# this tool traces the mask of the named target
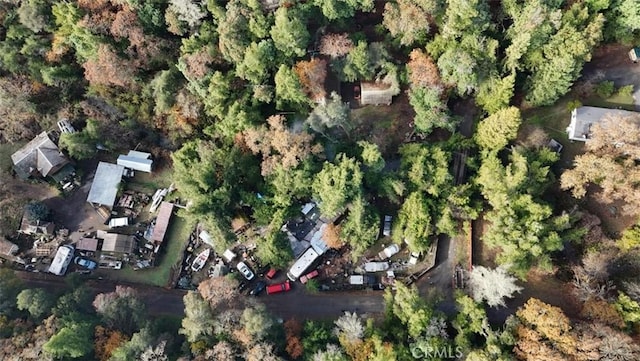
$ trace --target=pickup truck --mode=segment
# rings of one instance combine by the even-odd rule
[[[306,284],[309,280],[314,278],[318,276],[319,274],[318,270],[315,270],[301,277],[300,280],[302,284]]]

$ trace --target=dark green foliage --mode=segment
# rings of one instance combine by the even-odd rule
[[[11,269],[4,268],[0,268],[0,315],[8,316],[15,310],[16,304],[16,298],[22,287],[22,283]]]
[[[234,146],[228,145],[221,141],[203,141],[198,140],[185,143],[182,148],[172,155],[174,166],[174,180],[182,195],[190,200],[191,204],[186,215],[205,222],[209,231],[223,249],[227,241],[230,218],[234,213],[234,207],[242,198],[243,193],[255,194],[259,187],[260,182],[259,177],[260,173],[256,158]],[[237,166],[242,163],[242,167]]]
[[[358,196],[350,203],[348,214],[341,226],[340,231],[340,236],[343,241],[350,245],[353,259],[357,259],[374,243],[378,236],[379,232],[379,216],[376,212],[374,207],[364,200],[362,196]]]
[[[414,120],[415,127],[419,131],[426,134],[430,133],[436,128],[440,128],[452,131],[455,129],[456,123],[448,114],[447,108],[441,99],[441,93],[438,89],[432,88],[426,88],[420,87],[411,90],[409,94],[410,98],[410,103],[416,113]]]
[[[50,209],[43,203],[39,201],[32,201],[25,206],[25,215],[30,223],[35,223],[39,221],[48,221],[50,216]]]
[[[567,214],[555,215],[551,206],[538,199],[551,180],[550,165],[557,160],[557,155],[546,148],[538,152],[526,152],[519,149],[511,154],[510,163],[505,166],[493,153],[484,158],[477,181],[482,188],[482,192],[493,209],[484,217],[492,223],[482,239],[491,246],[500,247],[502,251],[496,260],[501,264],[509,265],[512,272],[523,280],[530,267],[535,265],[548,271],[551,267],[551,253],[563,249],[563,242],[576,236],[575,232],[568,232],[572,222]]]
[[[310,101],[304,92],[299,78],[291,68],[283,64],[279,68],[274,78],[275,84],[276,105],[277,109],[285,110],[289,109],[298,110],[303,110],[308,108]]]
[[[301,57],[305,55],[310,36],[305,24],[306,20],[301,11],[284,6],[277,8],[275,15],[275,21],[270,33],[276,48],[280,51],[285,59],[293,58],[294,56]]]
[[[335,336],[333,332],[333,328],[331,323],[325,323],[318,321],[306,321],[304,325],[302,341],[305,354],[310,356],[316,353],[317,351],[325,349],[327,344],[330,343],[335,342]]]
[[[362,183],[362,175],[359,162],[342,154],[337,157],[336,163],[325,162],[323,167],[314,180],[312,187],[314,196],[320,203],[320,208],[323,214],[328,217],[334,217],[344,210],[348,203],[360,195]]]
[[[121,286],[117,286],[114,292],[98,294],[94,300],[93,305],[98,313],[101,317],[104,324],[110,328],[119,330],[126,334],[131,334],[139,329],[146,320],[146,311],[145,306],[138,296],[133,288]]]
[[[601,98],[606,99],[610,97],[614,94],[615,90],[615,86],[613,81],[605,81],[598,83],[595,87],[595,93]]]

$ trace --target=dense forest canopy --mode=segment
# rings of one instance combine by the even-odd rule
[[[3,358],[34,359],[27,348],[41,350],[49,359],[124,360],[210,359],[407,360],[426,356],[430,350],[450,348],[456,357],[473,360],[638,360],[640,349],[635,341],[640,327],[639,225],[618,234],[607,234],[596,217],[558,195],[564,188],[580,199],[593,187],[603,204],[622,203],[626,215],[639,216],[638,125],[631,119],[618,119],[619,127],[600,125],[572,168],[558,177],[559,155],[548,149],[548,135],[539,128],[526,128],[525,113],[553,104],[570,92],[599,45],[617,43],[631,46],[640,42],[640,3],[636,0],[404,0],[377,2],[370,0],[65,0],[0,0],[0,144],[23,144],[65,117],[80,131],[61,135],[58,146],[75,160],[94,158],[100,149],[114,152],[142,145],[172,168],[175,184],[190,206],[179,215],[202,223],[211,235],[218,253],[237,240],[230,223],[241,213],[264,231],[256,238],[258,259],[284,269],[293,256],[281,226],[299,211],[300,203],[316,199],[323,217],[339,220],[324,232],[332,248],[348,247],[355,261],[379,238],[380,216],[393,212],[393,240],[423,255],[439,237],[460,235],[463,223],[482,218],[482,241],[496,252],[494,268],[477,268],[470,274],[472,295],[455,294],[456,310],[446,314],[409,286],[386,292],[384,319],[375,321],[349,311],[334,322],[278,320],[254,299],[238,301],[237,309],[220,306],[237,299],[235,279],[209,279],[184,297],[185,315],[178,327],[173,320],[146,318],[144,303],[134,289],[124,287],[92,297],[83,286],[61,294],[26,288],[8,271],[0,270],[0,345]],[[581,305],[574,315],[532,297],[501,325],[490,325],[485,306],[499,306],[520,290],[532,271],[562,274]],[[395,104],[374,109],[358,106],[366,83],[387,91]],[[0,199],[0,236],[16,225],[6,215],[18,213],[11,202]],[[43,221],[50,213],[38,203],[28,204],[28,217]],[[0,191],[9,193],[6,169],[0,170]],[[467,167],[466,178],[453,172],[456,161]],[[607,141],[611,136],[620,139],[619,145]],[[466,120],[469,133],[459,129]]]

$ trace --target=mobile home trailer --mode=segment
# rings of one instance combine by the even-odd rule
[[[295,281],[308,269],[319,259],[320,255],[315,251],[313,247],[309,247],[296,261],[290,269],[286,276],[292,281]]]

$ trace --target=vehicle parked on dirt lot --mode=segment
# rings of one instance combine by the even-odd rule
[[[85,258],[79,257],[75,257],[74,262],[77,266],[83,267],[87,269],[92,270],[96,269],[97,265],[97,263],[91,260]]]
[[[237,265],[237,268],[244,277],[249,281],[253,279],[255,275],[254,274],[252,270],[243,262],[239,262]]]
[[[378,257],[381,260],[385,260],[391,257],[399,252],[400,248],[400,246],[396,244],[391,244],[390,246],[386,247],[383,251],[379,252]]]
[[[363,265],[365,272],[380,272],[385,271],[389,269],[389,264],[386,262],[368,262]]]
[[[266,278],[269,279],[273,279],[277,273],[278,271],[274,268],[270,268],[268,272],[265,275]]]
[[[266,287],[266,283],[263,281],[259,281],[254,288],[250,291],[250,295],[257,296],[264,291]]]
[[[301,277],[300,280],[302,284],[306,284],[308,280],[312,279],[318,276],[319,274],[318,270],[315,270]]]
[[[287,280],[287,281],[277,284],[266,286],[267,294],[272,294],[289,291],[291,288],[290,283],[291,282]]]
[[[410,256],[410,258],[408,262],[411,265],[416,265],[418,262],[420,257],[420,253],[414,252],[412,252]]]
[[[385,215],[384,217],[383,228],[383,236],[387,237],[391,235],[392,216],[388,215]]]

